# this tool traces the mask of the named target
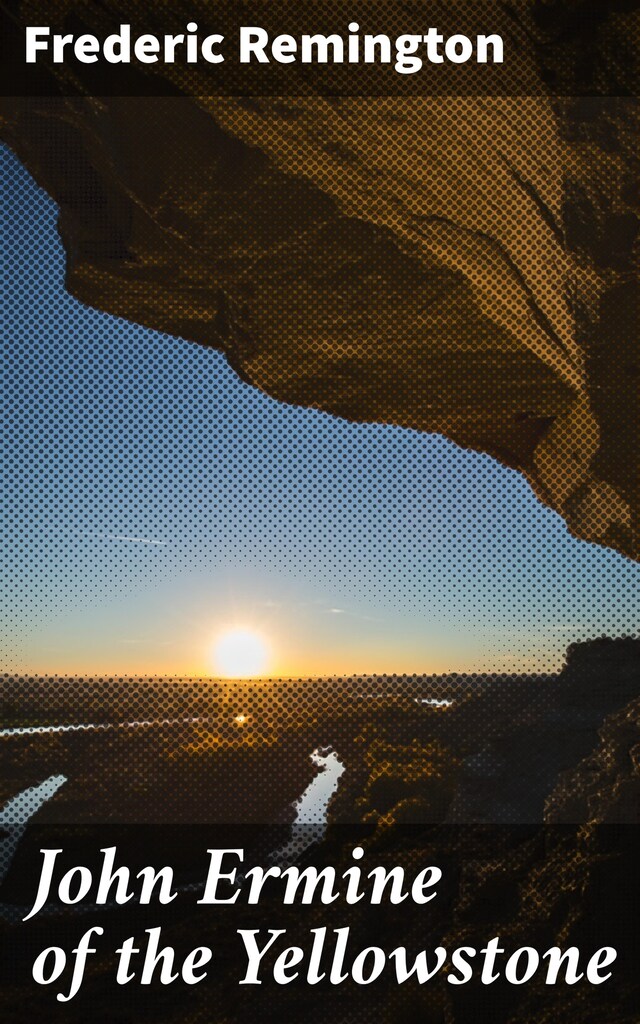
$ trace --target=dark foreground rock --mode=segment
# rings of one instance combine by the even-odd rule
[[[387,699],[371,723],[350,739],[346,728],[340,752],[348,767],[331,810],[333,821],[323,842],[307,847],[302,865],[353,867],[353,847],[363,845],[365,865],[401,866],[410,878],[431,863],[442,869],[437,898],[425,906],[333,902],[289,905],[268,897],[262,906],[195,908],[192,901],[144,908],[81,915],[38,916],[25,934],[20,924],[10,944],[9,973],[2,992],[4,1019],[19,1024],[41,1019],[76,1024],[152,1020],[166,1024],[212,1021],[240,1024],[275,1024],[285,1019],[342,1024],[535,1024],[637,1024],[640,875],[638,869],[639,778],[640,720],[640,641],[603,639],[570,647],[564,672],[550,678],[488,678],[460,688],[457,709],[420,709],[413,695],[402,707]],[[546,984],[544,969],[526,984],[483,984],[477,975],[463,986],[449,984],[446,971],[426,984],[397,984],[392,974],[371,985],[266,985],[258,990],[236,984],[242,961],[237,928],[286,928],[286,942],[308,950],[313,928],[329,928],[327,946],[335,946],[333,929],[347,926],[352,957],[370,945],[389,952],[402,945],[410,953],[467,947],[480,951],[496,935],[506,956],[521,947],[578,949],[583,962],[605,944],[618,950],[612,980],[604,984]],[[32,889],[42,848],[74,848],[75,864],[116,842],[146,863],[157,856],[178,866],[181,877],[190,882],[206,848],[254,846],[263,865],[290,835],[286,826],[254,824],[109,825],[100,817],[78,826],[55,816],[22,838],[22,859],[0,898],[20,903]],[[165,943],[185,952],[202,943],[215,949],[215,970],[202,986],[114,986],[112,956],[96,954],[81,992],[70,1004],[58,1005],[47,986],[34,987],[29,977],[34,951],[59,942],[62,934],[75,942],[89,921],[104,925],[112,945],[162,923]],[[189,752],[209,770],[217,762],[210,749],[203,750],[204,730],[196,751],[189,741]],[[181,792],[201,778],[190,758],[182,764]],[[274,773],[254,737],[243,757],[258,756],[261,770]]]
[[[603,638],[569,647],[565,669],[555,677],[482,679],[450,710],[399,711],[366,728],[346,755],[347,771],[331,808],[336,821],[485,823],[586,822],[640,822],[638,704],[640,689],[640,640]]]
[[[640,825],[640,700],[636,700],[606,719],[600,733],[600,742],[594,751],[575,768],[565,773],[547,800],[544,819],[555,824],[581,820],[603,823],[623,822]]]

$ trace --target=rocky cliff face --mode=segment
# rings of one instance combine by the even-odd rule
[[[638,860],[637,827],[640,815],[640,640],[604,638],[570,646],[564,670],[554,678],[507,682],[495,679],[484,692],[460,707],[461,717],[447,725],[448,711],[424,727],[395,720],[395,745],[391,733],[365,747],[362,769],[348,770],[334,806],[334,820],[354,820],[354,811],[376,827],[372,848],[388,849],[394,825],[413,826],[399,831],[402,863],[418,863],[426,854],[455,866],[455,883],[439,920],[437,907],[415,930],[443,929],[442,945],[480,948],[489,930],[512,948],[528,945],[597,948],[607,936],[619,936],[619,964],[614,987],[548,986],[542,978],[523,988],[509,986],[494,995],[486,1017],[481,1010],[487,991],[473,984],[431,995],[429,1008],[416,1006],[414,1018],[390,1002],[379,1004],[378,1019],[428,1020],[438,1024],[467,1024],[468,1020],[530,1024],[549,1024],[558,1020],[594,1024],[600,1020],[629,1024],[637,1020],[638,993],[634,938],[637,934]],[[401,941],[412,942],[410,929]]]
[[[640,640],[603,638],[570,646],[564,671],[551,677],[487,677],[485,686],[480,679],[447,710],[401,708],[366,729],[345,754],[347,769],[331,809],[335,822],[481,824],[492,825],[610,823],[640,823],[640,734],[639,730]]]
[[[538,16],[522,27],[522,49],[531,59],[529,97],[279,98],[208,97],[42,98],[4,100],[0,109],[1,134],[60,206],[60,233],[67,253],[67,288],[82,300],[119,316],[223,350],[242,378],[280,400],[321,409],[352,420],[390,423],[443,434],[463,446],[489,453],[524,474],[540,499],[561,513],[575,535],[639,557],[640,464],[637,443],[640,406],[638,328],[638,109],[631,99],[552,101],[536,94],[545,75],[543,16],[553,4],[515,5]],[[629,5],[612,4],[598,14],[600,75],[613,93],[625,92],[628,67],[614,56],[635,28]],[[563,6],[563,74],[575,71],[582,55],[581,2]],[[27,16],[36,24],[39,4],[32,2]]]

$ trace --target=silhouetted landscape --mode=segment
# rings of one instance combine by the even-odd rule
[[[634,776],[632,733],[640,667],[640,641],[603,639],[570,647],[564,671],[555,675],[516,676],[380,677],[299,681],[131,680],[5,680],[5,742],[10,770],[3,779],[3,800],[53,774],[63,773],[68,781],[40,811],[38,820],[50,822],[226,822],[281,823],[292,820],[294,803],[315,775],[310,756],[316,748],[334,748],[346,769],[329,808],[332,821],[374,823],[383,817],[396,822],[538,822],[551,813],[555,820],[588,821],[598,797],[598,775],[592,769],[587,787],[581,762],[590,756],[594,765],[603,746],[616,753],[617,771]],[[601,812],[602,820],[635,820],[628,784],[622,778]],[[605,757],[600,772],[612,774],[614,766]],[[628,742],[627,765],[620,743]]]
[[[640,641],[602,639],[570,647],[563,672],[546,676],[373,678],[286,682],[8,680],[3,688],[10,723],[2,736],[12,768],[4,783],[6,798],[55,774],[59,788],[40,808],[18,847],[3,890],[4,908],[19,904],[30,890],[43,835],[49,846],[120,842],[145,856],[152,836],[164,862],[176,863],[185,882],[201,883],[202,850],[213,842],[240,843],[264,857],[297,836],[300,862],[344,864],[353,845],[363,843],[369,856],[386,865],[444,864],[446,883],[426,922],[395,909],[383,917],[388,941],[478,944],[489,933],[507,935],[511,944],[552,941],[560,935],[579,946],[615,929],[631,929],[637,872],[628,874],[628,901],[620,902],[618,871],[630,872],[633,849],[609,828],[638,822],[640,802],[640,703],[637,694],[640,665]],[[403,1019],[438,1022],[470,1019],[477,990],[436,986],[397,1002],[393,986],[375,987],[378,1019],[393,1022],[401,1004]],[[266,1005],[223,986],[193,993],[193,1021],[211,998],[220,1012],[233,1006],[234,1019],[275,1021],[292,1012],[308,1012],[308,996],[298,990],[270,989]],[[557,1008],[560,997],[568,1021],[584,1010],[582,989],[546,990],[536,984],[523,991],[499,985],[491,997],[491,1021],[542,1021],[540,1006]],[[180,902],[165,917],[167,937],[177,949],[220,937],[221,978],[233,975],[233,954],[227,938],[228,917],[197,916]],[[106,962],[91,977],[64,1019],[81,1021],[89,1006],[95,1020],[129,1020],[146,1011],[141,991],[115,992],[109,1010],[99,1010]],[[293,823],[319,764],[327,772],[329,757],[312,762],[311,752],[334,750],[344,769],[324,804],[315,808],[316,826]],[[369,1005],[360,991],[323,990],[322,1018],[345,1022]],[[280,909],[278,923],[296,933],[313,924],[342,923],[338,908]],[[172,990],[159,990],[154,997],[156,1020],[184,1021],[182,999]],[[617,989],[615,1021],[633,1021],[634,987],[627,972]],[[106,909],[91,916],[124,936],[133,925],[126,915]],[[350,908],[351,928],[364,944],[372,926],[371,911]],[[255,912],[238,904],[233,927],[255,926]],[[32,925],[30,942],[46,941],[51,916]],[[20,990],[7,987],[11,1019],[20,1020]],[[147,910],[135,925],[156,923]],[[589,1001],[601,1011],[597,989]],[[275,912],[267,901],[264,918]]]

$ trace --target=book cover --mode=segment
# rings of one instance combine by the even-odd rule
[[[634,0],[336,3],[89,0],[1,2],[3,544],[1,657],[3,763],[0,820],[3,1021],[111,1024],[264,1024],[283,1020],[344,1024],[638,1024],[640,935],[640,614],[638,6]]]

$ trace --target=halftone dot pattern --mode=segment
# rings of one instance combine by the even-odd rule
[[[486,749],[482,712],[451,746],[431,748],[440,711],[418,705],[436,684],[413,673],[385,674],[383,698],[407,708],[392,751],[367,746],[374,671],[343,673],[344,633],[325,660],[327,683],[297,687],[275,682],[251,690],[176,677],[182,670],[46,671],[47,638],[53,663],[66,656],[55,649],[121,600],[134,620],[147,602],[146,629],[165,603],[203,617],[206,631],[230,614],[210,602],[238,576],[268,606],[268,588],[284,581],[320,618],[369,623],[359,637],[362,649],[390,633],[421,622],[441,665],[453,672],[442,698],[462,705],[488,673],[527,672],[547,685],[569,642],[605,634],[630,635],[638,622],[638,566],[621,554],[574,540],[556,514],[538,502],[520,473],[435,435],[502,453],[515,467],[551,418],[558,423],[537,461],[538,486],[586,536],[627,538],[624,488],[605,484],[588,474],[597,441],[586,405],[570,405],[580,372],[572,321],[579,298],[586,318],[594,288],[613,285],[634,256],[598,236],[573,267],[558,198],[543,180],[557,181],[565,146],[547,106],[524,98],[483,107],[448,99],[429,106],[434,134],[420,144],[414,101],[122,100],[97,111],[86,104],[70,104],[71,122],[19,120],[35,146],[34,161],[54,152],[48,185],[63,207],[60,229],[67,246],[67,283],[75,294],[171,334],[96,311],[63,291],[63,252],[54,234],[55,207],[7,151],[5,443],[11,469],[6,553],[6,688],[13,766],[8,797],[28,781],[61,772],[67,779],[43,813],[61,817],[283,820],[293,816],[301,780],[312,781],[308,743],[357,744],[373,776],[346,813],[392,820],[398,786],[408,791],[401,814],[444,817],[453,802],[453,771],[489,777],[500,754]],[[168,178],[135,166],[135,153],[153,153],[169,125],[189,124],[193,148],[170,145],[162,152]],[[449,153],[456,189],[447,188],[441,168],[434,171],[439,139],[474,130],[474,162],[465,146]],[[138,640],[111,628],[113,650],[99,659],[121,664]],[[115,136],[130,182],[125,187],[107,160]],[[524,744],[521,749],[534,788],[550,783]],[[619,164],[607,168],[616,204],[625,185]],[[111,140],[96,157],[85,138],[97,129]],[[506,820],[519,820],[521,791],[500,810]],[[444,370],[423,339],[445,339]],[[528,412],[540,385],[549,415]],[[503,165],[489,156],[512,132]],[[169,656],[156,629],[154,666]],[[380,369],[372,375],[367,360],[376,344]],[[531,714],[546,715],[547,688]],[[133,134],[126,118],[144,112]]]
[[[631,509],[636,483],[634,304],[637,284],[637,127],[625,102],[548,102],[514,95],[501,101],[263,97],[163,101],[130,97],[117,100],[11,104],[6,138],[59,205],[67,261],[55,232],[56,208],[9,151],[3,152],[4,363],[3,448],[7,461],[3,633],[6,772],[2,818],[5,864],[33,816],[56,831],[66,823],[241,821],[290,825],[297,813],[314,835],[325,814],[377,828],[367,854],[407,864],[446,859],[448,823],[541,821],[632,820],[633,750],[637,749],[637,641],[573,647],[566,670],[556,676],[569,642],[636,633],[639,567],[613,550],[571,538],[557,508],[576,532],[629,554],[638,536]],[[546,934],[581,943],[586,916],[606,915],[611,889],[621,897],[614,846],[593,827],[453,837],[471,858],[445,899],[398,939],[473,944],[499,932],[521,945]],[[353,993],[302,990],[298,1018],[286,1012],[288,989],[255,998],[233,986],[218,1006],[203,987],[163,992],[157,1020],[389,1022],[460,1024],[483,1019],[475,993],[392,987]],[[627,4],[500,5],[507,17],[532,11],[539,79],[571,86],[582,74],[623,94]],[[222,682],[205,679],[212,634],[243,614],[292,650],[303,633],[291,674],[305,676],[303,652],[330,679]],[[623,975],[614,988],[521,989],[491,1022],[633,1020],[636,1003]],[[131,989],[91,1002],[93,1021],[133,1020]],[[36,1018],[50,991],[32,1000],[12,988],[13,1010]],[[375,941],[386,942],[399,922],[393,907],[376,920]],[[397,847],[384,832],[417,822],[430,825]],[[295,828],[281,857],[298,856],[309,833]],[[238,967],[223,944],[215,953],[225,981]],[[182,924],[192,944],[204,919],[193,914]],[[521,474],[474,448],[526,469],[545,507]],[[65,1020],[87,1020],[79,1001],[64,1009]],[[575,52],[576,27],[587,23],[586,45]],[[100,957],[86,982],[100,990]],[[579,400],[583,372],[596,386]],[[608,66],[605,38],[622,57]],[[546,64],[547,28],[557,45]],[[332,779],[333,752],[346,771]],[[370,935],[356,912],[353,932]]]

